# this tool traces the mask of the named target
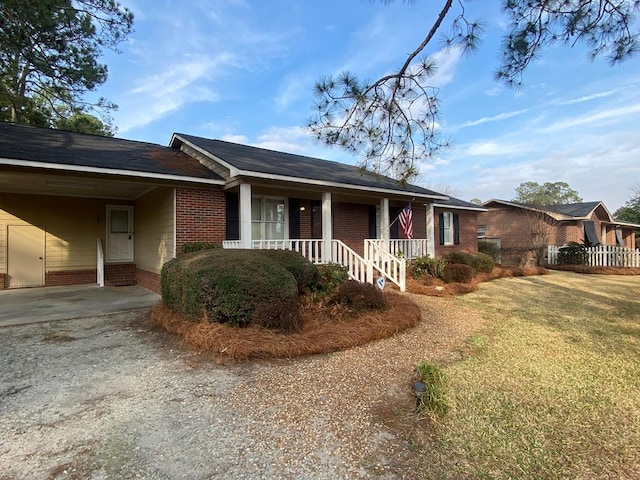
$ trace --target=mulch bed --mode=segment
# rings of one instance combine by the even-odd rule
[[[189,321],[179,313],[169,308],[160,300],[152,307],[151,318],[168,331],[182,336],[185,341],[197,349],[228,359],[271,358],[289,358],[299,356],[332,352],[342,350],[392,336],[418,324],[421,318],[420,308],[407,296],[390,291],[385,293],[388,307],[383,311],[372,311],[365,314],[355,314],[342,306],[310,303],[303,306],[303,319],[301,332],[285,334],[255,326],[241,328],[205,321],[197,322]]]

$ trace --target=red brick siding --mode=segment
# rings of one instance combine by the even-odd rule
[[[225,197],[223,192],[218,190],[208,190],[185,188],[176,188],[176,251],[180,252],[182,244],[198,241],[221,243],[225,238],[226,220]]]
[[[473,211],[455,210],[440,208],[434,208],[434,229],[435,251],[435,256],[439,257],[450,251],[477,252],[477,236],[478,212]],[[439,236],[439,213],[450,212],[459,214],[459,231],[460,243],[457,245],[440,245]]]
[[[414,238],[419,239],[423,239],[427,238],[426,225],[426,207],[423,205],[412,205],[412,209],[413,227]],[[391,222],[396,219],[390,219],[390,223]],[[401,238],[403,233],[400,233]]]
[[[5,275],[4,273],[0,273],[0,289],[4,289],[6,284],[5,279]]]
[[[128,286],[136,284],[136,265],[132,263],[128,264],[105,264],[105,277],[104,281],[106,286]]]
[[[369,209],[368,205],[336,202],[332,204],[333,216],[333,238],[343,242],[360,255],[364,255],[364,239],[369,237]]]
[[[75,285],[84,284],[97,284],[97,271],[94,269],[88,269],[86,270],[51,271],[45,272],[45,286],[52,286]]]
[[[138,284],[148,289],[157,293],[160,293],[160,274],[155,273],[144,270],[138,268],[136,271],[136,280]]]
[[[312,232],[311,229],[311,217],[312,213],[311,206],[311,201],[306,199],[300,199],[300,207],[305,209],[300,211],[300,239],[311,239]]]

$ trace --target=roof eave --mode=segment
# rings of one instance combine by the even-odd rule
[[[50,163],[16,159],[0,158],[0,165],[36,168],[68,172],[102,174],[124,177],[132,177],[149,179],[166,180],[213,185],[226,185],[224,180],[209,179],[179,175],[165,174],[158,173],[137,171],[133,170],[113,169],[94,167]]]

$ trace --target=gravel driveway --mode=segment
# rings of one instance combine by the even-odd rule
[[[411,383],[413,366],[424,359],[442,361],[457,357],[456,348],[483,323],[476,313],[453,308],[453,300],[415,296],[423,309],[423,320],[418,327],[389,339],[334,354],[283,361],[222,364],[181,344],[177,338],[154,327],[145,311],[0,329],[0,479],[303,479],[416,478],[410,445],[387,421],[395,415],[412,415]]]

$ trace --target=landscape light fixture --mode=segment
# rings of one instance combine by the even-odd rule
[[[415,382],[413,386],[413,392],[416,398],[416,410],[419,410],[421,405],[422,399],[426,391],[426,384],[422,382]]]

